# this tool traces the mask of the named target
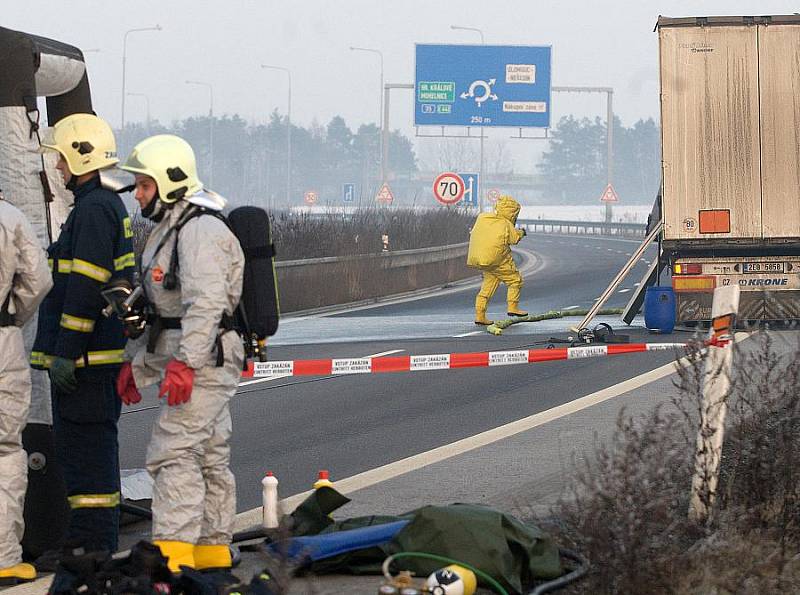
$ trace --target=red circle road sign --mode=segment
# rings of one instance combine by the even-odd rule
[[[314,204],[318,201],[318,196],[317,192],[313,191],[307,191],[304,195],[304,199],[307,204]]]
[[[446,205],[453,205],[462,199],[465,189],[465,185],[463,180],[458,174],[450,172],[446,172],[439,175],[435,180],[433,186],[433,190],[434,196],[439,203]]]

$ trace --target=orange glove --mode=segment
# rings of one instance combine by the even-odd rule
[[[161,389],[159,393],[159,398],[163,397],[167,394],[167,401],[170,406],[180,405],[189,401],[190,399],[193,386],[194,370],[181,361],[173,359],[167,365],[165,369],[165,377],[161,384]]]
[[[117,391],[122,401],[125,405],[130,405],[139,403],[142,397],[136,386],[132,371],[132,366],[130,362],[123,363],[123,365],[118,376],[116,384]]]

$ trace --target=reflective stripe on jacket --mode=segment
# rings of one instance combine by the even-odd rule
[[[100,291],[108,281],[124,278],[133,282],[134,260],[131,226],[127,211],[118,195],[101,187],[99,177],[95,177],[75,189],[75,205],[63,227],[59,239],[49,247],[48,255],[54,283],[54,287],[41,306],[36,340],[31,357],[31,366],[38,368],[47,368],[54,357],[62,357],[75,360],[78,366],[118,365],[122,363],[125,341],[122,323],[116,317],[106,318],[101,313],[105,305]]]

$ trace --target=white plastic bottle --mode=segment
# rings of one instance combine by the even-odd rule
[[[263,517],[262,524],[265,529],[273,529],[277,528],[279,524],[278,505],[278,480],[270,470],[262,480],[262,505]]]

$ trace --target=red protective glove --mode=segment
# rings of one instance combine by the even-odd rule
[[[194,370],[181,361],[173,359],[167,365],[165,369],[165,377],[161,384],[161,388],[159,394],[159,398],[163,397],[167,394],[167,401],[170,406],[180,405],[189,401],[190,399],[193,386]]]
[[[132,371],[132,366],[129,361],[123,364],[117,379],[116,388],[121,400],[126,405],[130,405],[139,403],[142,397],[136,386]]]

